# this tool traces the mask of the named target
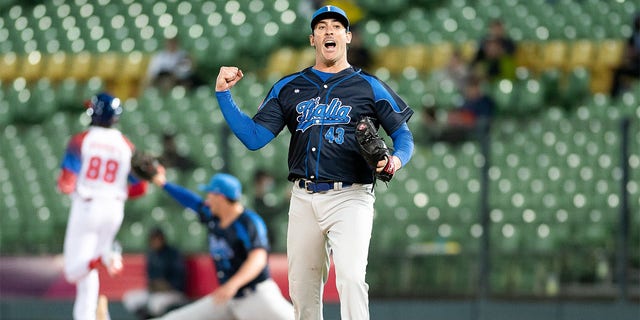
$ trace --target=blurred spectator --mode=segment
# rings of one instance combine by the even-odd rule
[[[253,202],[255,210],[261,213],[267,226],[269,239],[272,245],[273,251],[284,251],[286,242],[279,238],[278,220],[282,215],[286,215],[288,211],[288,202],[286,198],[290,195],[282,196],[275,194],[276,184],[275,177],[265,170],[260,169],[255,172],[253,181],[254,187],[254,195]]]
[[[463,58],[461,53],[459,50],[455,50],[447,65],[443,68],[439,70],[434,71],[434,76],[437,82],[447,81],[451,81],[454,85],[457,92],[461,92],[465,89],[466,82],[470,75],[470,68]]]
[[[352,37],[347,54],[347,58],[351,65],[358,67],[368,72],[371,66],[372,62],[372,56],[369,49],[363,44],[362,37],[360,33],[359,28],[355,25],[351,26]]]
[[[473,61],[473,63],[486,58],[487,42],[493,40],[497,40],[501,46],[504,52],[504,54],[513,56],[515,54],[516,46],[515,41],[510,38],[507,34],[502,20],[498,19],[494,19],[489,25],[488,34],[480,41],[476,55]]]
[[[474,77],[470,77],[465,85],[464,94],[464,100],[463,105],[458,109],[462,112],[470,115],[463,118],[469,118],[471,123],[475,122],[478,118],[488,118],[492,117],[495,111],[495,103],[491,97],[484,91],[484,83],[481,78]]]
[[[168,168],[175,168],[179,170],[184,171],[189,170],[195,168],[196,164],[188,157],[179,153],[175,140],[175,134],[170,132],[165,132],[163,135],[163,152],[159,159],[160,163],[164,166]]]
[[[474,74],[491,81],[498,79],[513,79],[515,76],[515,66],[514,55],[516,46],[514,41],[508,37],[505,31],[504,26],[501,20],[497,19],[490,23],[488,35],[481,40],[478,46],[478,50],[472,62],[472,67]]]
[[[495,38],[490,38],[485,40],[484,45],[484,51],[483,58],[475,61],[472,65],[472,70],[473,74],[492,82],[501,79],[515,79],[515,62],[513,56],[507,54],[499,39]]]
[[[148,67],[146,81],[146,86],[154,86],[165,92],[176,86],[183,86],[189,89],[202,85],[203,83],[196,74],[194,62],[186,50],[181,48],[177,37],[165,39],[165,45],[164,49],[158,52],[152,57]]]
[[[123,304],[128,311],[135,314],[138,318],[143,319],[160,316],[171,310],[181,306],[188,302],[185,294],[186,280],[185,261],[181,253],[172,246],[168,244],[164,232],[159,228],[154,228],[149,235],[148,242],[149,248],[146,255],[147,288],[131,290],[126,292],[123,297]]]
[[[636,13],[633,20],[633,30],[631,36],[627,39],[623,59],[621,64],[618,68],[614,69],[613,81],[611,91],[611,96],[616,97],[629,88],[631,83],[638,80],[640,77],[640,13]]]
[[[489,119],[494,116],[495,108],[495,103],[491,97],[483,91],[483,81],[477,77],[470,77],[465,84],[464,93],[464,102],[460,107],[448,111],[443,115],[435,108],[428,107],[423,110],[421,127],[423,135],[422,141],[428,143],[440,141],[457,144],[474,138],[478,123],[483,119]]]

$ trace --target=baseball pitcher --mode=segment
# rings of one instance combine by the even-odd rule
[[[311,18],[309,44],[315,48],[315,64],[299,72],[286,76],[274,84],[253,118],[240,111],[232,98],[230,90],[244,75],[238,67],[222,67],[216,81],[216,97],[226,121],[236,136],[252,151],[266,145],[286,127],[292,134],[288,160],[289,173],[288,178],[293,184],[289,213],[287,243],[290,293],[294,306],[296,319],[322,319],[322,293],[329,266],[329,255],[332,254],[335,265],[337,286],[341,302],[341,319],[369,319],[368,288],[365,277],[373,219],[375,194],[372,184],[377,177],[386,182],[393,177],[394,173],[409,161],[413,151],[413,137],[406,123],[414,113],[399,96],[378,78],[350,65],[347,59],[347,47],[351,40],[348,17],[342,9],[334,6],[324,6],[316,11]],[[378,128],[384,129],[392,139],[394,151],[388,152],[375,136]],[[373,151],[365,157],[361,150]],[[382,156],[371,161],[373,154]]]

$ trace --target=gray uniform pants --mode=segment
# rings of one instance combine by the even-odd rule
[[[329,255],[331,250],[336,272],[336,284],[340,299],[342,320],[369,320],[368,287],[365,278],[369,246],[372,230],[375,196],[370,185],[357,184],[343,189],[311,194],[297,185],[293,186],[289,215],[287,239],[288,273],[291,296],[297,320],[323,320],[322,309],[323,288],[327,278],[330,264]]]

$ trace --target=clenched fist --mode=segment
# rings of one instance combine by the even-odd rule
[[[227,90],[234,86],[239,80],[243,78],[243,74],[241,70],[236,67],[232,67],[222,66],[217,77],[216,82],[215,91],[219,92]]]

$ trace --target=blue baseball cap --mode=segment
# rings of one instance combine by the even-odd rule
[[[204,192],[222,194],[227,198],[231,200],[236,201],[241,198],[242,192],[242,187],[240,181],[235,177],[229,174],[223,173],[218,173],[213,176],[208,184],[204,185],[201,185],[199,189]]]
[[[338,7],[330,5],[327,5],[320,8],[313,14],[311,22],[311,30],[313,31],[316,24],[321,20],[329,18],[333,18],[341,22],[346,29],[349,30],[349,21],[345,11]]]

